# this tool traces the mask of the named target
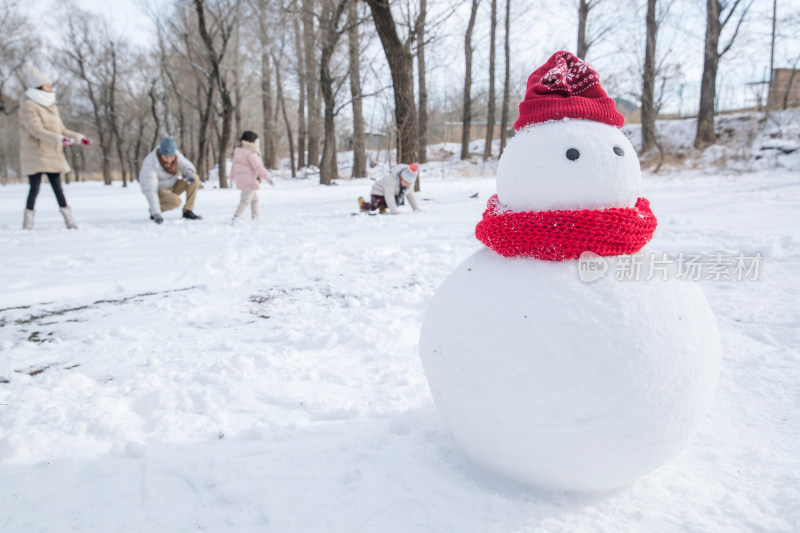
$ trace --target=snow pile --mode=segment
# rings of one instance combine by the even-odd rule
[[[664,464],[686,446],[698,428],[715,391],[721,355],[716,323],[702,292],[693,284],[673,280],[619,281],[610,276],[589,285],[578,278],[576,261],[554,262],[523,258],[508,259],[482,248],[461,264],[436,293],[423,323],[420,350],[437,409],[472,459],[515,480],[550,490],[598,491],[621,487]],[[609,257],[611,273],[616,271],[616,262]]]
[[[662,162],[659,152],[655,150],[643,158],[643,164],[650,168],[661,162],[664,168],[676,170],[692,168],[707,169],[724,169],[738,172],[777,169],[800,171],[800,107],[786,110],[763,112],[746,112],[715,116],[715,129],[718,135],[717,143],[700,152],[696,151],[693,146],[696,130],[696,118],[657,121],[656,126],[657,137],[665,156]],[[633,124],[623,127],[623,131],[639,151],[641,147],[641,124]]]
[[[718,320],[725,354],[719,388],[697,436],[673,461],[625,489],[596,500],[534,491],[492,477],[468,459],[436,412],[417,352],[421,320],[438,286],[465,259],[481,247],[472,232],[496,186],[493,172],[472,179],[439,178],[442,162],[431,162],[422,173],[421,213],[386,216],[354,216],[357,196],[369,194],[370,180],[340,180],[337,187],[319,187],[313,180],[281,181],[261,194],[263,220],[229,226],[239,191],[206,188],[198,192],[196,209],[203,221],[187,221],[171,210],[160,227],[149,220],[147,204],[138,187],[75,182],[64,187],[80,230],[66,231],[50,189],[43,185],[36,207],[36,227],[31,233],[20,230],[27,186],[3,186],[0,202],[0,531],[14,533],[37,531],[379,531],[383,532],[510,531],[795,531],[800,526],[799,404],[800,325],[796,310],[800,241],[793,221],[800,206],[800,187],[793,172],[771,171],[742,176],[679,171],[666,178],[643,175],[643,190],[660,222],[652,246],[670,252],[761,252],[763,260],[758,281],[702,281]]]

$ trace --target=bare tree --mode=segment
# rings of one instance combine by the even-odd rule
[[[423,163],[427,161],[428,100],[426,77],[425,50],[427,7],[427,0],[420,0],[420,9],[415,26],[415,31],[417,39],[417,59],[418,81],[418,114],[419,122],[418,126],[419,132],[419,149],[418,162]]]
[[[272,47],[271,30],[268,24],[268,16],[270,4],[269,0],[254,0],[255,6],[255,11],[259,26],[259,42],[261,46],[260,54],[261,58],[261,87],[262,121],[262,143],[265,161],[267,168],[277,168],[277,160],[276,145],[277,129],[276,118],[273,112],[272,79],[272,69],[270,51]]]
[[[490,49],[489,72],[489,88],[487,118],[487,127],[485,139],[485,145],[483,157],[485,161],[490,158],[492,153],[492,146],[494,130],[495,114],[495,62],[496,52],[495,47],[497,19],[497,0],[491,0],[490,33]]]
[[[504,80],[503,99],[501,115],[500,134],[500,154],[501,156],[506,146],[509,115],[510,81],[510,10],[511,0],[506,0],[505,25],[504,50],[505,56],[505,71]]]
[[[302,34],[299,23],[298,17],[293,17],[293,26],[295,38],[295,56],[297,60],[298,96],[298,156],[297,165],[298,169],[302,168],[306,166],[306,154],[307,124],[305,116],[305,85],[306,76],[303,65],[303,55]]]
[[[658,27],[656,20],[656,0],[647,0],[646,27],[646,41],[642,82],[641,112],[642,128],[642,154],[648,151],[655,145],[655,125],[656,115],[654,101],[654,96],[656,72],[655,58]]]
[[[94,123],[102,156],[102,173],[104,182],[107,186],[112,184],[111,165],[111,152],[115,137],[114,108],[118,79],[117,56],[115,52],[116,43],[106,30],[108,26],[95,16],[80,9],[72,3],[64,3],[66,29],[60,58],[62,66],[84,83],[92,109]]]
[[[465,77],[462,101],[462,128],[461,151],[461,160],[469,159],[469,145],[472,115],[471,106],[472,64],[473,55],[472,36],[479,4],[480,0],[471,0],[471,12],[464,41],[465,55]]]
[[[362,90],[360,71],[360,46],[358,12],[358,3],[352,0],[348,7],[348,16],[347,23],[350,90],[352,101],[353,125],[353,160],[352,177],[366,177],[366,148],[363,113]]]
[[[592,0],[579,0],[578,13],[578,27],[577,48],[577,52],[576,54],[579,58],[584,59],[588,51],[589,45],[586,38],[586,31],[588,16],[592,6]]]
[[[239,0],[227,0],[221,1],[216,13],[212,15],[214,36],[209,31],[206,19],[206,0],[193,0],[197,16],[198,30],[206,48],[208,59],[211,64],[211,75],[215,82],[222,101],[222,129],[219,139],[219,178],[220,188],[227,188],[226,163],[226,155],[231,136],[231,121],[234,110],[234,106],[227,80],[224,74],[222,64],[227,48],[238,22],[239,6]]]
[[[387,0],[366,0],[372,13],[374,23],[383,47],[390,69],[394,88],[395,116],[397,135],[397,161],[401,163],[413,163],[418,155],[418,128],[413,86],[413,58],[410,48],[410,39],[403,42],[398,35],[396,23]]]
[[[162,134],[171,133],[169,103],[172,98],[177,102],[181,144],[182,150],[187,151],[188,137],[193,137],[188,156],[196,162],[198,172],[202,179],[207,178],[209,166],[209,125],[215,110],[215,90],[216,82],[205,44],[198,37],[196,14],[191,4],[181,4],[176,13],[166,16],[156,13],[150,13],[158,31],[161,62],[160,77],[166,80],[166,87],[160,90],[165,94],[153,96],[151,108],[157,123],[158,102],[164,106],[163,120],[164,126],[158,126],[153,134],[154,144]],[[190,117],[190,112],[183,112],[184,106],[194,111],[196,119]],[[158,79],[154,79],[155,88],[163,82]],[[192,128],[186,127],[191,120]]]
[[[305,84],[307,99],[308,124],[307,141],[307,165],[319,167],[320,161],[321,108],[319,95],[320,85],[318,75],[318,63],[316,53],[317,44],[316,39],[317,35],[314,22],[316,0],[302,0],[302,9],[303,35],[305,66]]]
[[[578,7],[578,26],[577,49],[576,55],[581,59],[585,59],[591,47],[595,44],[603,39],[618,23],[618,19],[614,17],[593,16],[590,21],[590,13],[602,4],[606,4],[606,0],[579,0]]]
[[[273,61],[276,66],[275,72],[276,78],[277,98],[280,105],[283,120],[286,131],[289,150],[289,158],[292,178],[296,178],[296,168],[294,156],[294,141],[290,119],[286,108],[286,104],[283,92],[283,85],[282,81],[281,68],[283,52],[283,42],[282,42],[277,56],[273,56]]]
[[[9,89],[15,92],[15,88],[24,86],[22,73],[25,62],[33,56],[35,49],[40,46],[35,29],[25,15],[20,0],[0,0],[0,59],[0,180],[8,177],[13,167],[18,177],[21,170],[19,155],[19,136],[16,131],[18,124],[16,113],[19,107],[19,99],[11,97],[5,92]]]
[[[339,28],[340,22],[346,8],[348,0],[322,0],[322,13],[320,17],[321,31],[320,86],[325,104],[323,148],[320,167],[320,184],[330,185],[333,179],[338,178],[338,167],[336,159],[335,132],[335,96],[334,79],[331,69],[331,59],[341,35],[347,28]]]
[[[716,80],[719,63],[722,56],[729,51],[735,40],[753,0],[707,0],[707,14],[703,69],[699,109],[697,120],[697,128],[694,143],[695,148],[702,149],[714,143],[716,139],[714,128],[715,102],[716,96]],[[739,14],[733,32],[727,44],[720,50],[719,46],[722,30],[737,14],[737,10]]]
[[[128,118],[118,112],[118,85],[120,79],[125,77],[129,74],[123,71],[124,67],[122,63],[125,59],[120,56],[126,53],[125,46],[111,41],[106,52],[111,56],[106,67],[110,69],[109,79],[112,80],[103,93],[104,105],[108,112],[108,120],[111,132],[115,140],[117,155],[119,161],[123,187],[127,187],[128,173],[124,151],[125,138],[124,133],[127,128]]]

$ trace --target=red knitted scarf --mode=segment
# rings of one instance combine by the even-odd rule
[[[591,251],[602,256],[629,254],[640,250],[651,238],[658,223],[649,206],[649,200],[642,198],[638,199],[634,208],[621,208],[517,212],[507,210],[499,203],[497,195],[493,195],[488,202],[487,208],[476,228],[476,237],[494,251],[506,257],[532,257],[543,260],[554,261],[576,259],[585,251]]]

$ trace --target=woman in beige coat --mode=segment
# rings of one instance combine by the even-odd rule
[[[72,146],[76,141],[83,145],[90,145],[90,140],[81,134],[67,129],[62,122],[56,105],[51,80],[37,69],[32,67],[29,72],[30,76],[30,87],[25,93],[26,97],[22,103],[19,120],[20,124],[20,141],[22,173],[28,176],[30,187],[24,216],[23,229],[33,229],[34,207],[43,174],[46,175],[51,184],[67,227],[72,230],[77,227],[65,198],[61,185],[60,174],[70,170],[63,150],[63,146]]]

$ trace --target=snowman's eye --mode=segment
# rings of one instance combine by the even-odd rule
[[[580,157],[580,153],[577,149],[573,148],[571,148],[566,151],[566,156],[570,161],[574,161],[578,159]]]
[[[618,146],[614,146],[613,149],[614,153],[619,156],[623,156],[624,154],[624,152],[622,148]]]

